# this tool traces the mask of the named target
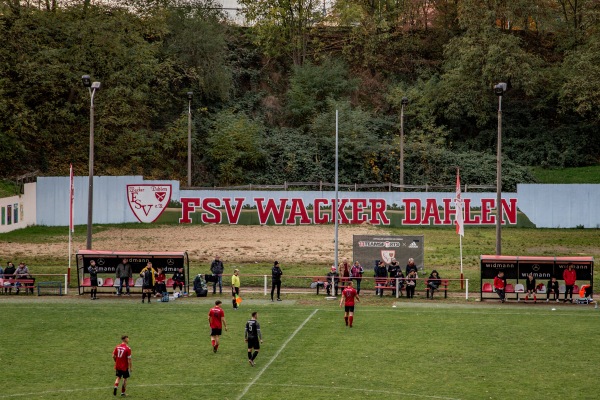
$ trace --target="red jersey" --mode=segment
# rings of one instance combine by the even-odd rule
[[[570,286],[575,284],[576,280],[576,272],[574,269],[568,270],[570,269],[565,269],[563,272],[563,280],[565,281],[565,285],[569,285]]]
[[[496,276],[494,279],[494,288],[499,289],[504,289],[505,285],[505,282],[503,278],[500,278]]]
[[[345,296],[345,306],[354,306],[355,304],[355,298],[357,295],[357,290],[352,287],[348,287],[343,290],[342,295]]]
[[[210,318],[210,328],[215,329],[222,329],[222,318],[224,318],[224,311],[219,307],[214,307],[212,308],[211,308],[208,314]]]
[[[113,357],[115,357],[115,370],[125,371],[129,369],[129,360],[131,357],[131,350],[129,346],[125,343],[121,343],[114,349],[113,353]]]

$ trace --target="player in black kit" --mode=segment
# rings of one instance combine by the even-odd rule
[[[257,320],[257,312],[253,312],[251,319],[247,321],[245,329],[245,340],[248,345],[248,361],[251,366],[255,365],[254,361],[258,354],[260,347],[260,343],[262,343],[262,336],[259,323]]]

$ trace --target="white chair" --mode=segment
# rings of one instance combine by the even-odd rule
[[[135,287],[139,287],[143,286],[143,279],[144,278],[141,277],[137,278],[134,284]]]
[[[102,286],[104,282],[103,278],[97,278],[98,284],[98,286]]]
[[[518,293],[523,293],[525,292],[524,285],[522,284],[516,284],[515,287],[515,292]]]
[[[541,285],[538,290],[537,288],[537,293],[541,294],[545,294],[546,292],[546,286],[542,284]]]
[[[559,293],[564,294],[566,290],[566,286],[564,285],[560,285],[559,288]]]
[[[117,288],[120,286],[120,278],[115,278],[113,286]]]

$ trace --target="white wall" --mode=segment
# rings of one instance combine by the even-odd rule
[[[8,232],[14,230],[27,227],[27,226],[36,224],[36,209],[35,205],[36,201],[36,183],[28,183],[24,185],[24,194],[20,195],[3,198],[0,198],[0,233]],[[11,206],[10,224],[8,224],[8,206]],[[17,222],[15,223],[15,209],[16,207],[17,218]],[[5,218],[1,218],[3,214]]]

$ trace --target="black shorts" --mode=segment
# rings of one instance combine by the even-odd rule
[[[211,328],[211,332],[210,336],[220,336],[222,333],[222,329],[220,328]]]
[[[354,306],[345,306],[345,312],[354,312]]]
[[[130,375],[129,370],[116,370],[116,375],[117,377],[126,379],[130,377]]]
[[[96,287],[98,286],[98,282],[97,278],[95,279],[91,278],[90,281],[90,286],[92,287]]]
[[[248,338],[248,348],[252,348],[256,350],[260,349],[260,342],[258,338],[256,337],[252,338]]]

